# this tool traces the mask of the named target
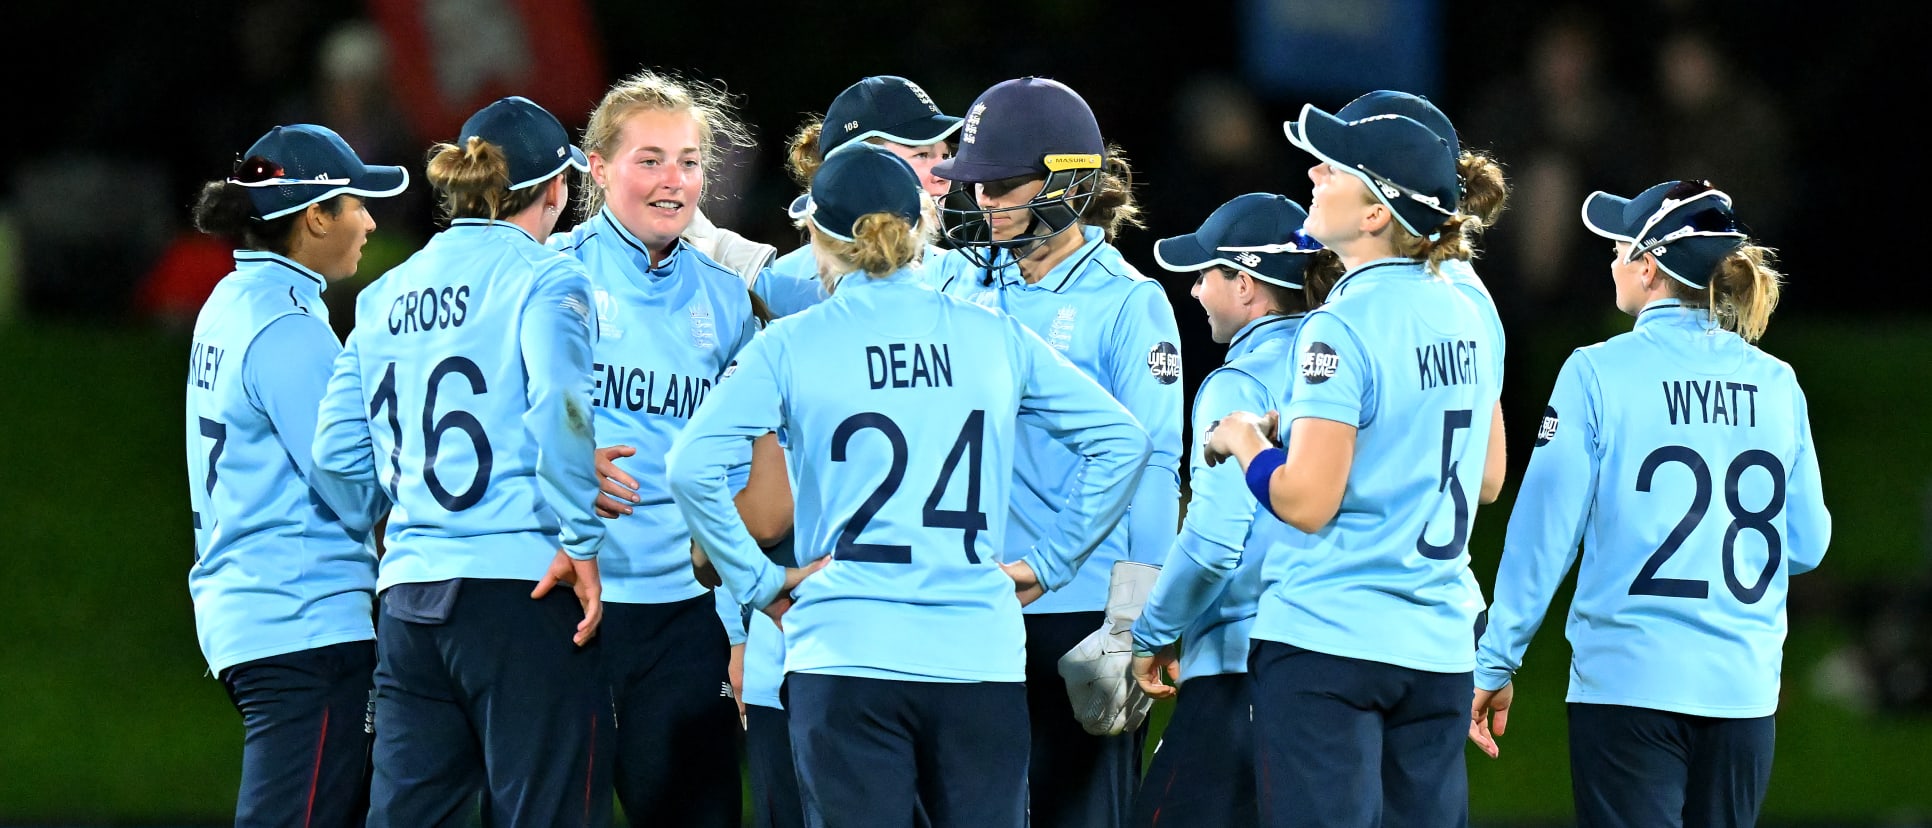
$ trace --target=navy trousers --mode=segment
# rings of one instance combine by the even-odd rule
[[[1029,779],[1029,809],[1033,825],[1057,828],[1116,828],[1127,823],[1139,781],[1145,728],[1115,736],[1096,736],[1086,733],[1074,715],[1066,684],[1057,671],[1059,658],[1103,624],[1104,612],[1025,614],[1027,638],[1026,679],[1027,702],[1032,721]]]
[[[1025,687],[1016,683],[949,683],[904,681],[794,673],[787,676],[787,701],[800,790],[808,825],[836,828],[906,828],[917,823],[920,807],[935,828],[1020,828],[1026,824],[1026,780],[1028,725]]]
[[[738,828],[743,823],[739,752],[743,731],[729,687],[729,642],[716,612],[713,597],[708,594],[671,604],[606,603],[600,637],[605,669],[609,677],[616,718],[615,789],[627,820],[634,825],[676,825],[697,828]]]
[[[784,709],[747,704],[746,747],[753,815],[752,824],[758,828],[802,828],[805,823],[790,739],[788,715]]]
[[[236,826],[361,826],[367,812],[372,726],[370,720],[376,646],[371,640],[342,643],[254,660],[226,668],[219,677],[244,723],[243,766],[235,820]]]
[[[480,790],[484,826],[606,826],[610,820],[610,759],[614,742],[610,695],[599,661],[599,639],[581,649],[571,640],[583,612],[568,588],[559,588],[540,600],[531,600],[532,581],[464,579],[444,623],[420,623],[395,617],[387,606],[378,626],[374,766],[368,826],[372,828],[419,828],[466,825]]]
[[[1258,640],[1251,647],[1250,670],[1254,684],[1257,789],[1263,825],[1318,825],[1327,828],[1451,828],[1468,825],[1468,788],[1463,748],[1473,696],[1472,673],[1436,673],[1314,652],[1278,642]]]
[[[1255,783],[1252,682],[1246,673],[1190,677],[1180,689],[1174,709],[1136,796],[1131,825],[1147,828],[1252,828],[1260,823]]]
[[[1774,718],[1722,719],[1625,706],[1570,703],[1568,711],[1573,790],[1579,827],[1594,828],[1605,826],[1685,826],[1689,828],[1754,826],[1770,779],[1775,731]]]

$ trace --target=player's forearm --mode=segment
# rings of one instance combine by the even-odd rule
[[[1179,522],[1179,480],[1170,470],[1158,467],[1150,461],[1138,481],[1127,517],[1129,524],[1128,560],[1160,566],[1174,542]]]
[[[1526,647],[1544,620],[1551,600],[1574,562],[1594,493],[1595,467],[1586,450],[1567,457],[1546,447],[1533,457],[1511,515],[1494,586],[1487,626],[1478,646],[1476,686],[1491,691],[1503,686],[1520,666]]]
[[[1203,613],[1223,591],[1233,570],[1203,565],[1200,559],[1224,560],[1231,555],[1238,564],[1240,551],[1226,549],[1184,531],[1174,544],[1152,593],[1133,629],[1135,648],[1139,653],[1150,654],[1178,640],[1185,628]]]
[[[696,541],[705,551],[735,601],[761,608],[773,602],[784,582],[783,570],[771,563],[753,541],[732,501],[727,480],[728,462],[721,458],[730,457],[734,443],[747,439],[733,434],[706,434],[698,431],[699,422],[692,422],[672,445],[667,467],[670,490]]]
[[[567,554],[576,559],[594,558],[604,536],[604,526],[593,510],[599,486],[595,468],[596,448],[589,405],[592,344],[587,319],[577,303],[587,303],[587,296],[577,295],[578,282],[556,286],[536,295],[525,311],[524,325],[520,335],[528,380],[524,426],[539,447],[536,472],[540,493],[559,521],[562,546]]]
[[[308,483],[351,531],[359,534],[370,532],[386,499],[377,485],[371,435],[363,409],[359,364],[352,348],[338,356],[316,416],[315,434],[311,445],[312,463]]]
[[[1130,494],[1142,473],[1150,450],[1145,432],[1131,420],[1120,419],[1108,424],[1096,424],[1077,432],[1073,447],[1083,458],[1079,489],[1069,500],[1034,549],[1024,560],[1031,565],[1043,586],[1051,591],[1071,582],[1080,565],[1117,525],[1131,503]]]

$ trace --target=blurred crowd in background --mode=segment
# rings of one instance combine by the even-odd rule
[[[226,1],[96,8],[53,3],[9,11],[17,32],[60,49],[23,74],[0,193],[0,319],[184,329],[230,262],[228,249],[191,229],[187,207],[200,182],[227,176],[238,152],[273,124],[316,122],[335,128],[369,162],[406,165],[415,179],[406,196],[369,203],[378,224],[356,281],[327,292],[338,330],[347,332],[355,290],[413,252],[436,228],[421,161],[476,105],[504,94],[527,94],[579,129],[608,82],[646,65],[719,82],[735,94],[761,145],[730,160],[703,208],[715,222],[788,251],[800,238],[782,211],[796,186],[782,171],[786,138],[842,88],[868,74],[900,74],[921,83],[948,114],[960,114],[986,85],[1028,73],[1056,77],[1087,96],[1108,136],[1133,162],[1149,225],[1118,244],[1145,271],[1154,239],[1191,231],[1216,206],[1241,192],[1272,191],[1307,200],[1306,160],[1284,141],[1279,124],[1309,102],[1331,111],[1364,90],[1396,87],[1427,94],[1455,119],[1465,146],[1489,149],[1508,168],[1512,207],[1486,240],[1480,265],[1510,332],[1511,372],[1504,403],[1519,431],[1540,408],[1551,377],[1524,373],[1593,338],[1561,332],[1603,327],[1610,310],[1609,245],[1582,231],[1577,208],[1592,189],[1630,194],[1665,178],[1707,178],[1732,194],[1755,236],[1782,250],[1791,282],[1778,319],[1912,312],[1907,268],[1870,266],[1849,259],[1850,238],[1890,241],[1863,209],[1893,212],[1894,177],[1896,130],[1868,135],[1864,125],[1900,115],[1883,111],[1897,25],[1875,6],[1649,0],[1617,5],[1429,0],[1251,0],[1141,5],[1085,0],[1027,3],[653,4],[604,0],[370,0],[366,2]],[[1862,633],[1811,682],[1855,707],[1932,711],[1932,556],[1919,549],[1919,565],[1885,580],[1794,593],[1794,612],[1834,612]],[[1182,326],[1190,387],[1220,359],[1182,282],[1169,286]],[[1932,539],[1932,498],[1923,470],[1907,470],[1900,520]]]

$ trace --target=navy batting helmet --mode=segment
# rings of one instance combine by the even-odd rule
[[[982,93],[967,112],[956,155],[934,167],[934,175],[956,182],[940,208],[946,239],[978,266],[991,267],[1001,248],[1018,258],[1072,226],[1093,195],[1105,157],[1105,145],[1091,108],[1072,88],[1051,79],[1027,77],[1001,82]],[[975,194],[975,184],[1027,178],[1044,178],[1042,190],[1026,204],[996,209],[982,209]],[[994,213],[1029,210],[1033,219],[1016,238],[994,241],[989,220]]]

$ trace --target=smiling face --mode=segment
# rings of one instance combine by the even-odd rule
[[[1310,167],[1309,176],[1313,185],[1307,217],[1304,223],[1304,231],[1325,246],[1333,247],[1351,240],[1359,232],[1367,208],[1377,204],[1359,177],[1336,169],[1325,162]]]
[[[1228,344],[1250,319],[1248,295],[1244,295],[1242,274],[1220,266],[1215,266],[1197,272],[1191,294],[1201,304],[1209,319],[1211,337],[1217,344]]]
[[[597,152],[590,153],[591,177],[604,190],[605,202],[618,221],[650,249],[654,263],[669,248],[691,223],[701,199],[704,181],[702,139],[698,123],[689,111],[641,110],[626,117],[614,143],[615,150],[608,158]]]

